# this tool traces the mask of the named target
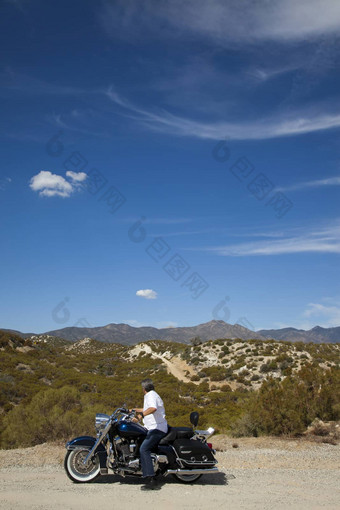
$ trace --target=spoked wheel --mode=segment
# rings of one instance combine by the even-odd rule
[[[85,465],[83,462],[90,451],[87,449],[77,449],[75,450],[68,451],[65,457],[64,465],[67,475],[73,482],[78,483],[87,483],[93,481],[100,473],[100,465],[99,460],[97,454],[93,459],[89,461]]]
[[[187,474],[181,474],[177,473],[173,475],[175,478],[179,480],[183,483],[192,483],[199,479],[202,475],[200,474],[191,474],[193,475]]]

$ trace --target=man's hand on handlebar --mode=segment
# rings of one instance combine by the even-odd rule
[[[132,420],[132,422],[137,423],[143,418],[143,413],[138,411],[135,409],[129,409]]]

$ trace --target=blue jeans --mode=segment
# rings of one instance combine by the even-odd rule
[[[140,455],[142,471],[144,477],[154,476],[154,472],[151,454],[155,447],[166,434],[158,429],[154,429],[148,431],[147,435],[142,444],[140,448]]]

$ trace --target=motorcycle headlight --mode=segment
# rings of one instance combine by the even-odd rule
[[[96,415],[95,422],[95,426],[97,433],[101,432],[105,427],[110,417],[108,415],[101,413],[97,413]]]

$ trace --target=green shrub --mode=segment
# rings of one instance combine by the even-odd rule
[[[260,380],[260,376],[258,374],[254,374],[251,378],[251,381],[256,381]]]
[[[40,392],[33,397],[31,403],[25,406],[23,403],[11,410],[5,418],[3,423],[4,427],[1,444],[2,447],[6,447],[31,446],[58,438],[59,439],[65,439],[70,438],[78,432],[86,431],[88,423],[85,426],[84,419],[78,420],[82,410],[80,394],[74,387],[64,387],[58,390],[50,389]]]
[[[227,392],[231,392],[232,390],[232,389],[229,384],[226,384],[222,385],[220,389],[222,390],[220,391]]]
[[[247,413],[241,417],[234,422],[231,427],[231,433],[233,437],[248,437],[250,436],[257,437],[257,423],[253,421],[252,417]]]
[[[211,367],[206,367],[204,370],[204,374],[212,380],[210,381],[221,381],[225,379],[226,377],[226,370],[222,367],[218,366],[215,366]]]

